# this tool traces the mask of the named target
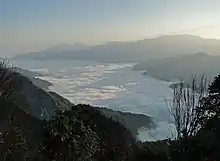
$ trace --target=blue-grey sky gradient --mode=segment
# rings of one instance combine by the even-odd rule
[[[24,52],[40,50],[51,45],[63,42],[72,44],[76,42],[79,42],[91,45],[103,43],[110,41],[132,41],[169,33],[193,34],[205,37],[216,38],[220,38],[220,1],[218,0],[0,0],[0,54],[14,54]]]

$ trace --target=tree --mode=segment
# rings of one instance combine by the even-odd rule
[[[78,161],[89,161],[98,150],[98,138],[95,132],[91,130],[92,129],[88,126],[84,125],[84,123],[73,115],[72,115],[71,111],[62,112],[60,110],[55,117],[50,121],[49,121],[45,127],[45,137],[43,142],[41,152],[46,156],[48,160],[52,160],[54,159],[58,161],[73,161],[71,160]]]
[[[19,125],[17,121],[19,120],[17,118],[22,119],[19,114],[18,109],[20,108],[27,109],[26,102],[19,97],[19,95],[15,95],[16,92],[13,87],[15,73],[14,68],[10,67],[6,61],[4,60],[0,60],[0,108],[1,106],[0,118],[0,160],[11,160],[22,161],[26,159],[26,152],[28,148],[28,145],[26,137],[23,130],[22,129]],[[24,101],[24,107],[18,106],[16,103],[18,99],[20,102]]]
[[[0,104],[2,105],[9,97],[13,92],[12,84],[13,79],[13,75],[14,71],[13,68],[12,68],[8,66],[6,61],[4,60],[0,60]]]
[[[7,160],[14,161],[23,161],[27,160],[27,158],[26,153],[28,149],[28,145],[27,140],[24,134],[23,133],[22,129],[18,126],[11,125],[11,126],[7,131],[0,135],[0,141],[1,139],[0,148],[0,157],[1,161],[9,161]]]
[[[202,75],[199,79],[193,78],[192,79],[192,83],[190,84],[179,83],[179,84],[173,87],[173,95],[172,100],[169,107],[170,113],[173,118],[173,122],[175,126],[176,130],[176,135],[177,139],[188,138],[194,136],[200,128],[199,119],[200,119],[202,114],[198,109],[198,105],[200,99],[205,96],[206,92],[207,83],[207,79],[203,76]]]
[[[198,110],[200,111],[201,115],[200,120],[201,124],[204,124],[209,120],[215,117],[220,118],[220,74],[215,77],[213,82],[210,85],[208,89],[208,95],[200,100],[200,102]]]
[[[205,90],[204,94],[199,93],[199,96],[197,93],[196,97],[192,94],[194,90],[187,92],[181,89],[177,98],[174,102],[178,102],[173,107],[176,120],[177,127],[179,127],[179,132],[178,139],[175,145],[172,145],[172,159],[175,160],[219,160],[220,158],[219,152],[220,148],[220,137],[219,139],[220,131],[219,125],[220,121],[220,74],[214,78],[214,80],[208,87],[207,91]],[[185,103],[181,104],[180,102],[185,102],[185,100],[192,100],[195,98],[199,101],[195,101],[196,105],[194,107],[194,102],[193,100],[191,106],[185,106]],[[186,122],[192,122],[188,126],[186,126]],[[206,87],[204,86],[200,86],[201,90],[201,87]],[[184,98],[183,100],[178,98]],[[180,108],[183,106],[185,108]],[[184,119],[188,117],[189,119]],[[188,115],[188,111],[190,111]],[[186,120],[191,120],[187,121]]]

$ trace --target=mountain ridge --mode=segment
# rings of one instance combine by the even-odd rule
[[[58,43],[60,44],[56,44],[50,47],[43,50],[43,51],[48,52],[59,52],[72,51],[79,50],[87,48],[87,46],[81,43],[67,44],[69,43]]]
[[[203,52],[213,54],[220,54],[220,40],[214,39],[206,39],[198,36],[186,35],[169,35],[167,36],[162,36],[157,38],[151,39],[146,39],[138,41],[130,42],[119,42],[121,43],[116,42],[99,45],[89,47],[78,50],[72,51],[47,52],[41,51],[33,53],[29,53],[20,55],[12,58],[15,59],[23,59],[46,60],[51,60],[55,59],[64,60],[88,60],[107,61],[111,61],[113,62],[118,61],[122,62],[124,61],[133,62],[142,61],[143,59],[156,58],[164,58],[177,55],[193,54],[199,52]]]
[[[144,61],[135,65],[134,65],[133,69],[139,71],[144,71],[144,75],[148,75],[153,77],[164,81],[181,80],[188,83],[191,83],[192,77],[196,77],[198,78],[204,75],[208,80],[209,81],[219,73],[220,66],[219,61],[220,63],[220,55],[211,55],[203,52],[199,52],[192,55],[182,55],[161,59],[152,59]]]

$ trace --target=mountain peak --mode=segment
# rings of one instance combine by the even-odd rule
[[[157,39],[165,40],[170,39],[174,39],[174,40],[178,39],[181,40],[190,40],[188,39],[195,40],[196,39],[201,40],[202,38],[202,37],[194,35],[184,34],[180,34],[178,35],[167,35],[159,36]]]
[[[199,36],[186,34],[180,34],[178,35],[164,35],[154,38],[149,38],[142,40],[136,41],[139,42],[143,42],[141,43],[151,41],[163,42],[178,41],[187,41],[191,42],[194,41],[198,41],[203,40],[203,38]]]
[[[195,54],[198,56],[207,56],[209,55],[204,52],[199,52]]]
[[[44,52],[60,52],[73,51],[83,49],[87,47],[86,45],[80,43],[76,43],[72,45],[71,45],[67,43],[60,43],[55,45],[54,45],[51,47],[44,50]]]

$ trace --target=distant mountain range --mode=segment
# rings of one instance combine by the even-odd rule
[[[65,43],[62,43],[58,44],[44,50],[43,52],[55,53],[68,52],[80,50],[87,48],[87,46],[83,44],[79,43],[76,43],[72,45]]]
[[[146,71],[143,73],[150,76],[151,76],[155,78],[167,81],[171,81],[181,79],[183,79],[183,81],[191,83],[191,79],[196,76],[199,77],[203,75],[207,77],[210,80],[219,73],[220,73],[220,55],[214,55],[216,56],[205,54],[207,53],[196,53],[198,54],[180,56],[176,56],[162,59],[150,59],[138,64],[134,66],[134,70]]]
[[[14,59],[26,59],[45,60],[52,59],[75,60],[85,60],[108,61],[118,61],[120,62],[124,61],[131,62],[139,62],[147,59],[158,58],[164,58],[179,55],[193,54],[199,52],[203,52],[213,54],[220,54],[220,40],[212,39],[205,39],[198,36],[186,35],[166,35],[168,36],[163,36],[153,39],[147,39],[134,42],[113,42],[101,45],[89,47],[85,45],[81,44],[67,45],[69,44],[59,44],[47,49],[38,52],[28,53],[16,56]]]

